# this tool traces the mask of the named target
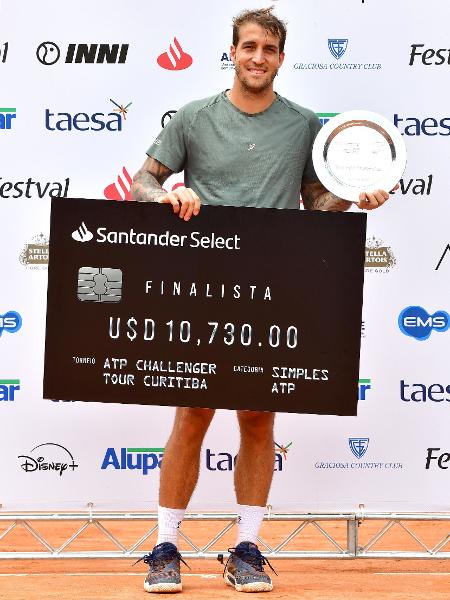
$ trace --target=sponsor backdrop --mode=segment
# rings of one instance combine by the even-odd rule
[[[166,407],[51,401],[42,398],[50,197],[87,197],[113,202],[129,200],[131,180],[160,129],[182,104],[230,87],[234,73],[229,53],[232,15],[244,8],[268,3],[231,0],[212,4],[202,0],[193,7],[180,1],[157,2],[79,1],[75,11],[56,1],[21,3],[5,0],[0,5],[0,149],[1,265],[0,324],[0,502],[4,510],[37,509],[82,509],[91,501],[96,509],[154,509],[157,503],[158,475],[175,409]],[[277,458],[270,503],[275,511],[333,511],[357,509],[362,503],[368,510],[450,510],[450,436],[449,322],[450,302],[449,174],[450,140],[448,23],[450,6],[443,2],[353,0],[339,3],[328,0],[280,1],[275,2],[277,13],[288,22],[286,58],[275,85],[277,92],[316,111],[324,123],[332,115],[351,109],[369,109],[389,117],[405,137],[409,164],[398,189],[385,207],[368,215],[358,417],[279,414],[276,421]],[[239,441],[235,413],[223,409],[217,413],[201,452],[201,477],[190,508],[205,510],[234,510],[233,469]],[[60,329],[70,331],[70,316],[59,306]],[[167,190],[183,181],[182,173],[168,179]],[[334,303],[330,296],[328,310],[333,313]]]

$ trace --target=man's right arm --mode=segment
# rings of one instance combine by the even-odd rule
[[[133,200],[144,202],[149,202],[168,203],[172,205],[174,213],[186,221],[190,219],[192,215],[196,216],[200,210],[201,202],[198,196],[192,189],[181,186],[171,192],[167,192],[162,189],[162,185],[173,172],[163,164],[157,160],[149,156],[134,177],[131,189],[131,193]]]

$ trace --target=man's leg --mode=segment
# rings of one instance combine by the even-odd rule
[[[196,485],[199,473],[200,451],[202,443],[215,411],[211,409],[189,408],[177,408],[175,419],[171,435],[166,445],[161,470],[158,515],[158,539],[157,544],[151,553],[143,558],[144,562],[149,565],[149,570],[144,583],[144,589],[149,592],[160,593],[180,592],[182,588],[180,573],[180,563],[182,559],[177,549],[178,529],[184,516],[185,510]]]
[[[240,447],[235,470],[235,485],[237,501],[238,523],[238,536],[236,546],[233,550],[227,563],[224,574],[225,582],[239,591],[250,592],[269,591],[273,589],[271,578],[264,571],[263,567],[266,561],[257,547],[257,538],[264,515],[273,474],[275,453],[273,435],[274,413],[255,411],[238,411],[238,415],[241,437]]]
[[[166,445],[162,465],[160,479],[159,508],[159,528],[158,543],[169,541],[176,545],[178,527],[183,516],[198,479],[201,447],[204,437],[212,419],[215,411],[211,409],[193,408],[177,408],[172,432]]]
[[[237,459],[234,477],[237,502],[241,505],[245,505],[265,507],[266,505],[273,475],[275,455],[273,433],[273,429],[275,413],[258,411],[237,411],[241,437],[240,447]]]

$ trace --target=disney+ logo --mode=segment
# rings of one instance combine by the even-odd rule
[[[75,470],[78,466],[75,462],[73,456],[69,450],[63,446],[55,443],[44,443],[33,448],[30,452],[30,454],[41,448],[46,447],[46,451],[39,450],[34,456],[26,455],[19,455],[18,459],[24,459],[24,461],[20,466],[25,472],[48,471],[53,471],[57,473],[61,476],[68,469]],[[45,452],[47,457],[41,456]],[[49,461],[48,455],[52,456]]]

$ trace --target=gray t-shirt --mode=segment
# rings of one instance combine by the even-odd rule
[[[282,208],[299,208],[300,189],[302,181],[313,182],[319,180],[314,170],[311,155],[313,142],[320,128],[320,122],[314,113],[278,95],[269,108],[256,114],[247,114],[236,108],[223,92],[215,96],[192,102],[179,109],[147,151],[148,155],[156,159],[174,172],[185,170],[184,183],[197,193],[203,204]]]

